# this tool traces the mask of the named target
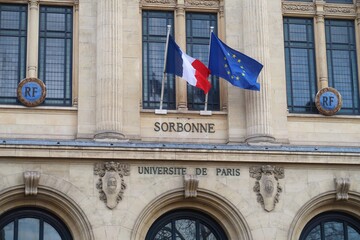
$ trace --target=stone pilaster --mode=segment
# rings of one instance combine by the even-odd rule
[[[325,2],[322,0],[317,0],[316,3],[316,8],[315,27],[316,57],[318,82],[319,84],[319,89],[323,88],[328,87],[328,75],[327,70],[326,47],[325,30],[324,13],[324,8]]]
[[[124,139],[123,129],[123,84],[122,47],[123,43],[122,28],[123,24],[122,23],[122,5],[123,1],[113,0],[102,0],[97,2],[97,68],[96,91],[96,139]]]
[[[176,8],[176,17],[175,22],[176,28],[175,26],[176,31],[175,36],[176,34],[176,40],[180,48],[186,51],[186,32],[185,28],[186,24],[185,17],[184,0],[178,0],[178,2]],[[176,87],[178,92],[177,97],[177,109],[182,110],[187,110],[187,82],[182,79],[178,77],[176,77]]]
[[[219,22],[218,27],[219,25],[218,32],[218,37],[219,35],[221,39],[225,39],[226,34],[225,32],[226,26],[225,22],[224,5],[224,0],[220,0],[219,7]],[[222,110],[226,111],[228,107],[228,101],[227,103],[228,95],[228,91],[227,87],[228,85],[227,81],[221,81],[220,79],[220,96],[221,110]]]
[[[28,24],[29,22],[28,29],[28,45],[27,49],[28,52],[27,57],[28,55],[27,72],[27,77],[32,78],[37,78],[38,76],[37,70],[38,68],[38,58],[39,26],[39,0],[29,0],[29,15]]]
[[[243,15],[244,25],[244,52],[264,65],[264,67],[258,79],[261,87],[261,91],[251,91],[247,90],[245,94],[246,102],[246,125],[247,129],[246,142],[273,142],[274,140],[271,119],[271,76],[268,63],[270,63],[269,44],[269,29],[267,1],[259,0],[252,0],[250,1],[244,1]]]

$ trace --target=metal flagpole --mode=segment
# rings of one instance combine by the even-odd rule
[[[167,36],[165,50],[164,61],[163,76],[161,88],[160,106],[160,108],[155,110],[155,113],[158,114],[167,114],[167,110],[166,109],[164,110],[162,109],[163,105],[164,89],[165,85],[166,73],[167,56],[168,49],[169,37],[171,29],[171,25],[167,25]]]
[[[207,111],[208,101],[208,92],[205,96],[205,102],[204,111],[200,111],[200,115],[211,115],[211,111]],[[212,25],[210,28],[210,36],[209,49],[209,53],[208,60],[210,56],[211,37],[212,32],[213,34],[214,28]]]

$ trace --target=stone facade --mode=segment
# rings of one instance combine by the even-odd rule
[[[283,16],[342,17],[356,21],[357,46],[360,50],[359,1],[349,4],[327,4],[323,1],[305,2],[245,0],[66,0],[58,1],[44,0],[40,4],[74,6],[73,69],[73,105],[68,107],[0,105],[0,214],[24,206],[44,208],[60,218],[68,227],[74,240],[143,240],[154,222],[164,214],[177,209],[191,209],[205,213],[219,223],[230,240],[297,240],[308,222],[317,215],[330,210],[349,213],[360,221],[360,149],[360,119],[358,115],[323,116],[319,114],[290,114],[287,109],[284,42],[283,35]],[[179,45],[185,49],[185,21],[183,12],[192,11],[218,13],[219,36],[229,45],[266,63],[259,78],[262,88],[261,92],[251,92],[237,88],[220,79],[221,110],[205,115],[184,108],[186,81],[177,79],[177,110],[169,110],[165,115],[155,114],[154,109],[142,109],[142,14],[143,10],[166,10],[175,12],[180,36]],[[318,86],[326,86],[327,80],[326,67],[319,65],[317,69],[319,78]],[[28,64],[30,76],[36,76],[36,59],[32,58]],[[15,4],[28,4],[28,1],[16,0]],[[322,59],[324,49],[320,49],[318,55]],[[40,2],[33,0],[29,3],[33,5]],[[197,132],[193,127],[203,129]],[[317,34],[323,30],[319,26]]]

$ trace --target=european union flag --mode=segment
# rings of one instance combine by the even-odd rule
[[[231,48],[225,44],[212,33],[211,34],[211,42],[210,49],[209,64],[208,68],[210,69],[212,75],[215,75],[223,78],[231,83],[231,84],[240,88],[260,91],[260,84],[256,82],[258,77],[263,67],[263,65],[251,58]]]

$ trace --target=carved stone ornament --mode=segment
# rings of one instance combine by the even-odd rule
[[[127,164],[123,164],[116,162],[107,162],[103,163],[99,163],[95,164],[94,170],[94,174],[100,176],[96,186],[99,191],[100,195],[99,199],[104,201],[109,209],[114,209],[122,199],[123,194],[125,189],[126,189],[126,185],[123,178],[130,175],[130,166]]]
[[[176,5],[176,0],[140,0],[140,8],[145,7],[175,7]]]
[[[325,14],[328,15],[339,15],[343,16],[346,15],[351,16],[355,16],[356,14],[356,8],[351,5],[349,6],[338,6],[338,4],[336,5],[325,5],[324,10]]]
[[[185,0],[185,7],[191,7],[212,8],[219,8],[220,3],[219,2],[218,0]]]
[[[25,190],[25,195],[37,195],[39,182],[41,174],[39,173],[41,172],[33,171],[27,171],[22,175],[24,176]]]
[[[184,175],[184,182],[185,198],[188,198],[197,197],[197,191],[199,180],[197,176],[195,175],[191,175],[187,174],[189,175]]]
[[[262,204],[265,210],[269,212],[274,209],[276,203],[278,203],[279,199],[280,192],[282,192],[282,189],[279,184],[278,179],[284,178],[284,170],[282,167],[278,167],[267,165],[262,166],[258,166],[252,167],[249,170],[251,177],[256,179],[255,185],[253,189],[257,194],[257,201]]]
[[[350,186],[350,179],[348,178],[335,178],[334,181],[335,181],[336,195],[336,200],[348,200],[349,197],[348,194]]]
[[[313,3],[305,3],[296,2],[284,1],[282,4],[282,9],[284,14],[295,14],[297,13],[310,15],[314,15],[316,11],[315,4]]]

